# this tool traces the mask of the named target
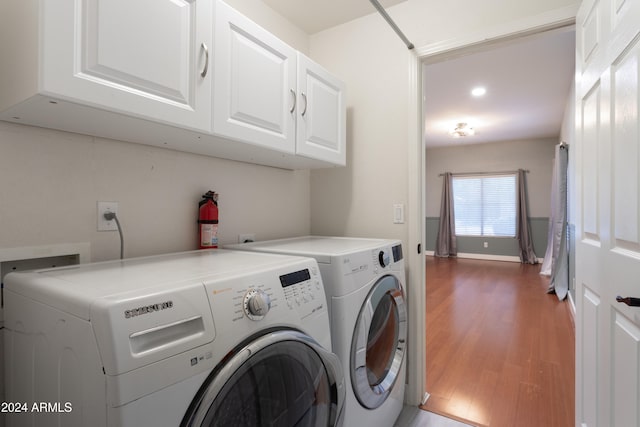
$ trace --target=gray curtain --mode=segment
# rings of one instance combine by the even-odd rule
[[[444,174],[439,226],[434,255],[440,257],[457,256],[457,246],[455,230],[454,204],[452,186],[452,174],[448,172]]]
[[[537,257],[534,251],[531,235],[531,231],[528,214],[528,210],[526,186],[526,180],[525,171],[521,169],[518,172],[518,186],[517,227],[516,237],[519,242],[520,259],[522,263],[535,264],[538,262]]]
[[[550,219],[548,237],[548,245],[543,266],[541,274],[551,275],[550,284],[548,290],[549,294],[555,292],[560,300],[566,298],[569,286],[569,263],[567,243],[567,178],[568,156],[568,145],[560,144],[555,148],[554,179],[552,191],[551,207],[552,211]]]

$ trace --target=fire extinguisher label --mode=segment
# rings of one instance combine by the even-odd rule
[[[201,224],[201,246],[206,247],[217,247],[218,243],[217,233],[218,229],[218,224]]]

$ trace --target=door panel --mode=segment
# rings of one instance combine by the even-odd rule
[[[615,240],[614,247],[629,250],[637,255],[639,251],[638,226],[639,215],[638,202],[638,157],[639,153],[637,141],[638,135],[638,94],[634,88],[638,88],[638,55],[640,51],[636,42],[635,48],[614,63],[612,70],[612,90],[613,142],[613,164],[614,232]]]
[[[589,92],[582,102],[583,108],[583,138],[582,143],[584,147],[582,161],[583,169],[591,172],[583,174],[583,187],[588,188],[593,190],[584,194],[582,210],[583,216],[583,239],[587,239],[593,241],[594,243],[599,242],[599,220],[598,197],[598,165],[600,109],[600,86],[598,84]]]
[[[214,133],[230,138],[268,147],[278,151],[293,154],[295,150],[295,121],[296,55],[295,50],[238,12],[222,2],[216,2],[215,35],[214,90],[213,129]]]
[[[582,317],[581,322],[584,326],[583,331],[581,352],[583,356],[581,366],[581,370],[576,377],[582,377],[584,392],[583,399],[584,411],[583,416],[584,420],[588,426],[593,426],[597,425],[597,392],[600,388],[599,387],[597,374],[599,345],[598,323],[600,304],[600,298],[587,287],[584,285],[582,300]]]
[[[298,84],[299,106],[297,110],[297,139],[296,152],[301,155],[324,160],[340,165],[346,165],[346,122],[345,85],[321,67],[302,54],[298,54]]]
[[[195,9],[185,1],[161,2],[154,0],[141,0],[134,2],[123,0],[84,0],[85,17],[83,43],[82,72],[103,79],[105,83],[120,84],[168,98],[192,106],[194,93],[190,83],[191,48],[195,29]],[[150,11],[153,11],[153,19],[148,19]],[[144,22],[144,31],[140,30]],[[167,57],[174,59],[167,62]]]
[[[42,91],[49,95],[116,112],[197,130],[210,131],[211,117],[211,73],[203,73],[208,63],[208,51],[212,38],[212,0],[142,0],[134,2],[122,0],[78,0],[61,2],[43,2],[44,38],[42,82]]]
[[[640,328],[632,321],[615,309],[612,316],[613,330],[611,347],[613,351],[613,357],[611,366],[612,392],[612,415],[613,421],[612,426],[638,426],[640,421],[638,410],[638,379],[640,372],[640,368],[637,363],[629,363],[629,360],[640,361]]]

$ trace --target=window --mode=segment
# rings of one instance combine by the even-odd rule
[[[509,175],[453,176],[453,189],[455,224],[456,235],[463,236],[486,236],[515,237],[516,229],[516,174]]]

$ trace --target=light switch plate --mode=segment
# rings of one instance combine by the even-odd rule
[[[401,224],[405,223],[404,208],[404,204],[394,204],[393,207],[393,223],[396,224]]]

